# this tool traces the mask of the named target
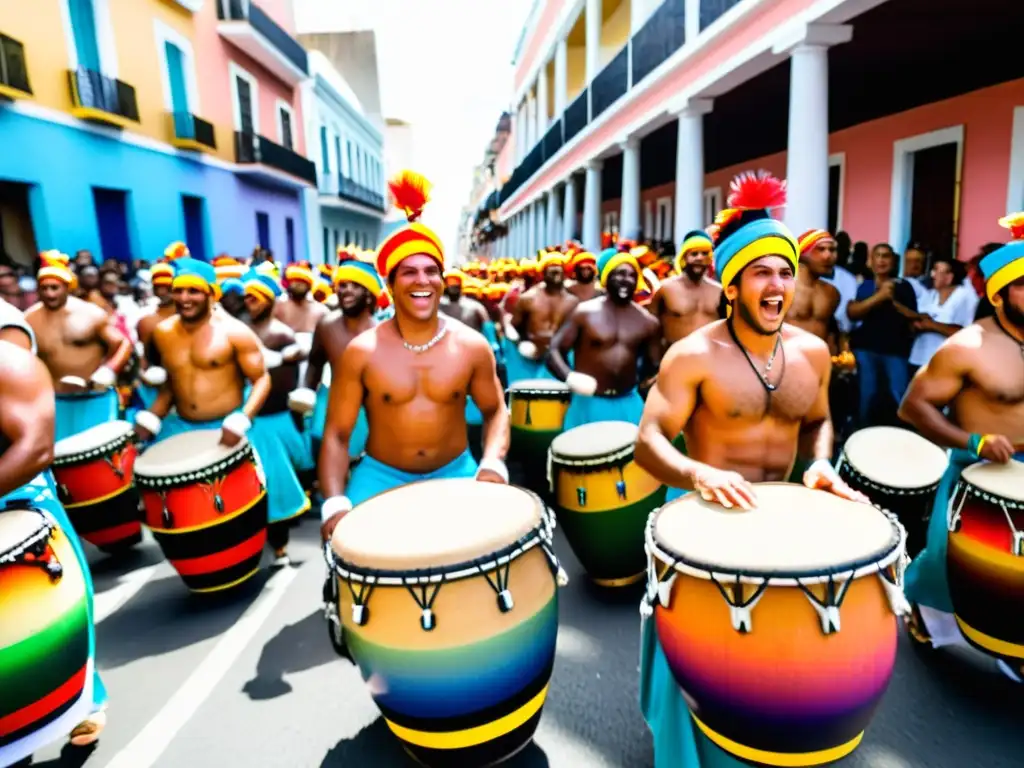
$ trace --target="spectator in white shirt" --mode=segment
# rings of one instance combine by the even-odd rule
[[[926,293],[931,287],[926,276],[928,269],[928,255],[925,247],[917,243],[911,243],[906,249],[903,259],[903,276],[913,288],[920,307]]]
[[[821,279],[833,285],[839,291],[840,299],[834,315],[839,329],[842,334],[847,335],[852,331],[852,323],[847,315],[847,306],[857,296],[858,282],[855,276],[847,269],[837,264],[833,268],[832,272],[821,277]]]
[[[916,334],[909,360],[913,372],[927,363],[947,337],[973,322],[979,299],[972,286],[964,284],[966,269],[962,262],[944,257],[934,259],[931,274],[933,287],[925,291],[917,307],[922,317],[913,324]]]

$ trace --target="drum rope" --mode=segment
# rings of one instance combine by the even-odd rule
[[[363,581],[359,582],[359,588],[358,593],[353,586],[353,582],[351,575],[345,580],[353,600],[352,611],[353,622],[358,626],[364,626],[368,618],[369,611],[367,605],[374,589],[376,582],[370,577]]]
[[[435,628],[436,622],[432,607],[444,583],[445,576],[442,572],[440,581],[418,585],[407,583],[406,587],[421,610],[421,626],[424,631],[430,631]],[[421,594],[417,594],[417,585]]]
[[[748,598],[744,599],[743,594],[744,590],[740,575],[735,575],[735,584],[731,587],[732,595],[715,576],[714,572],[708,571],[708,575],[730,607],[730,617],[734,629],[742,634],[748,634],[752,629],[752,612],[766,591],[769,585],[769,579],[763,579]]]
[[[158,492],[162,507],[161,520],[164,528],[169,529],[173,527],[174,523],[174,518],[167,504],[167,490],[162,490]]]
[[[1012,517],[1004,502],[1000,501],[998,505],[1003,512],[1012,534],[1012,554],[1017,557],[1024,556],[1024,533],[1016,528]]]
[[[806,585],[798,579],[797,584],[812,605],[819,616],[824,634],[829,635],[840,632],[840,610],[850,587],[855,579],[850,578],[843,582],[837,591],[835,578],[830,574],[825,585],[825,596],[823,600],[818,598],[816,594]]]
[[[487,582],[496,593],[499,610],[503,613],[509,612],[514,607],[514,603],[509,587],[510,578],[511,560],[510,560],[502,566],[494,569],[494,580],[492,581],[490,574],[481,569],[481,575],[483,575]]]

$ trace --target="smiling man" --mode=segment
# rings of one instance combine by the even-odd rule
[[[707,276],[708,269],[713,250],[712,238],[703,231],[697,230],[687,233],[680,245],[675,266],[679,274],[665,280],[655,292],[648,306],[648,310],[661,321],[665,342],[670,345],[684,338],[694,331],[719,319],[719,310],[722,294],[722,286]]]
[[[508,483],[504,459],[509,445],[509,419],[497,374],[495,358],[485,337],[453,318],[438,316],[443,289],[444,256],[439,239],[431,230],[416,221],[429,197],[429,182],[419,175],[406,170],[388,184],[396,205],[406,213],[410,223],[392,234],[379,248],[377,270],[388,282],[396,315],[350,341],[341,359],[330,361],[337,375],[332,382],[319,468],[320,487],[326,500],[322,506],[323,536],[328,539],[341,516],[366,499],[392,488],[424,479],[470,477],[489,482]],[[472,397],[483,416],[483,455],[478,468],[469,451],[465,411],[467,397]],[[349,440],[364,405],[370,429],[365,456],[350,472]]]

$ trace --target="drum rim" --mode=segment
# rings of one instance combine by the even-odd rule
[[[851,440],[861,440],[855,436],[870,432],[880,434],[884,431],[896,431],[918,438],[936,451],[936,457],[940,454],[945,455],[945,451],[934,443],[912,431],[904,428],[885,425],[878,425],[855,431],[847,440],[840,455],[840,459],[837,466],[839,472],[844,464],[852,469],[858,477],[870,483],[874,489],[896,495],[902,492],[907,495],[913,495],[917,493],[927,493],[937,489],[948,466],[948,458],[944,461],[938,478],[932,483],[923,485],[895,487],[883,485],[879,481],[868,476],[853,464],[849,458],[848,453]]]
[[[131,443],[136,443],[135,436],[129,425],[129,430],[119,437],[110,440],[98,446],[61,456],[54,456],[52,463],[53,467],[69,466],[88,462],[119,450]],[[62,441],[58,441],[55,445],[55,452],[57,446]]]
[[[933,483],[921,486],[914,486],[896,487],[884,485],[866,475],[850,462],[844,449],[837,464],[837,472],[841,473],[845,470],[850,472],[856,479],[872,490],[892,496],[923,496],[937,491],[942,481],[941,477]]]
[[[139,470],[138,465],[134,468],[134,477],[137,487],[149,490],[166,490],[179,487],[189,486],[235,469],[246,461],[255,461],[256,455],[250,442],[246,441],[236,450],[227,456],[206,467],[175,475],[165,476],[155,476]]]
[[[564,390],[559,389],[545,390],[513,389],[510,387],[508,391],[510,398],[516,396],[528,395],[539,400],[549,400],[570,401],[572,396],[571,391],[567,388]]]
[[[555,451],[553,445],[549,449],[549,454],[552,464],[557,464],[569,467],[601,469],[610,468],[624,463],[628,464],[635,454],[635,446],[632,442],[625,447],[615,451],[607,452],[599,456],[583,457],[568,457]]]
[[[976,462],[965,469],[961,474],[951,499],[952,501],[962,493],[995,505],[1004,505],[1008,509],[1017,511],[1024,510],[1024,500],[1018,500],[1005,497],[986,490],[971,482],[968,478],[964,477],[964,472],[972,467],[987,464],[987,462]]]
[[[24,506],[22,507],[7,507],[1,511],[6,512],[18,510],[34,513],[39,522],[39,527],[26,539],[5,550],[0,550],[0,567],[16,563],[16,558],[33,546],[52,537],[57,529],[57,525],[44,511],[33,506]]]

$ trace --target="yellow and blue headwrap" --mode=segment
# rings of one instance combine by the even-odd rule
[[[164,263],[157,263],[150,268],[151,284],[154,286],[169,286],[173,283],[174,269],[170,264]]]
[[[444,258],[441,240],[433,231],[417,221],[429,199],[431,186],[428,180],[418,173],[406,170],[401,172],[389,182],[389,189],[395,206],[403,210],[409,223],[393,232],[379,247],[376,262],[377,272],[385,278],[406,258],[416,255],[425,255],[435,260],[440,268],[444,269]]]
[[[213,264],[216,276],[219,282],[229,278],[240,278],[248,270],[241,262],[229,256],[219,256],[214,259]]]
[[[245,289],[244,285],[241,279],[232,277],[223,280],[220,284],[222,295],[236,294],[240,295],[244,295]]]
[[[70,256],[54,249],[40,253],[41,266],[36,277],[38,282],[48,278],[58,280],[65,283],[71,290],[75,290],[78,284],[77,277],[70,267]]]
[[[382,278],[371,264],[364,262],[354,260],[344,262],[335,269],[333,281],[336,292],[342,283],[351,282],[360,285],[369,291],[375,297],[378,308],[386,308],[390,303],[390,298]]]
[[[299,262],[287,265],[284,271],[284,279],[287,284],[293,282],[304,282],[311,288],[315,282],[315,276],[311,266],[303,262]]]
[[[242,278],[246,296],[252,296],[264,302],[273,303],[283,292],[277,281],[269,275],[263,274],[255,270],[249,270]]]
[[[714,251],[712,238],[708,233],[702,230],[694,230],[687,233],[684,237],[680,245],[674,261],[674,265],[676,272],[682,272],[686,253],[693,251],[702,251],[706,252],[710,255]]]
[[[189,249],[185,243],[179,241],[175,241],[168,245],[164,250],[163,260],[167,262],[172,262],[178,259],[191,257]]]
[[[222,292],[218,286],[214,267],[207,263],[187,256],[175,259],[172,263],[174,270],[174,277],[172,283],[172,290],[182,288],[194,288],[210,294],[215,300],[219,300]]]
[[[601,286],[604,287],[611,272],[620,265],[628,264],[636,271],[638,279],[638,291],[643,281],[641,269],[635,256],[628,251],[622,251],[613,246],[603,250],[597,260],[597,270]]]
[[[985,280],[986,294],[990,301],[1004,288],[1024,276],[1024,212],[1009,215],[1000,219],[998,224],[1010,230],[1013,239],[1007,244],[983,257],[978,265]]]
[[[279,265],[275,262],[271,261],[262,261],[254,268],[258,273],[266,275],[278,280],[281,274]]]

